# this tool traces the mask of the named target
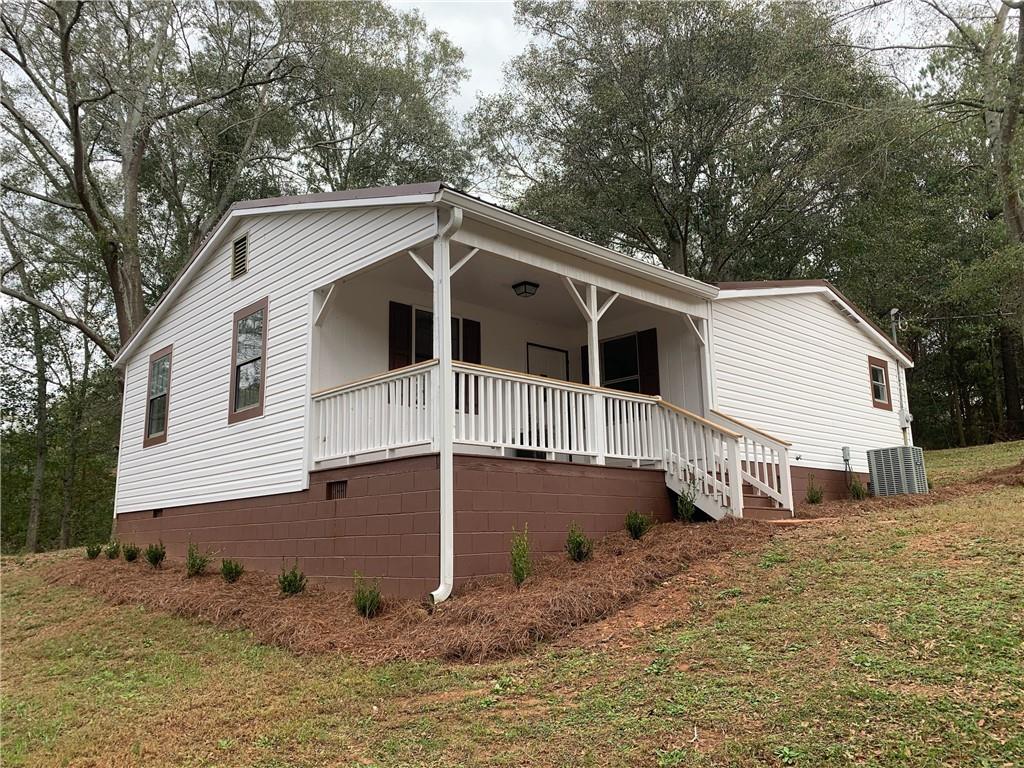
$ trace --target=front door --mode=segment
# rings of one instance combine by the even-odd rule
[[[539,344],[527,343],[527,373],[568,382],[568,351]]]

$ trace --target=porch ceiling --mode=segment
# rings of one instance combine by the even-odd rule
[[[515,315],[527,316],[535,320],[581,331],[585,330],[585,321],[570,296],[560,274],[481,250],[452,277],[452,292],[454,301],[489,307]],[[431,287],[429,279],[405,252],[391,257],[372,268],[374,278],[383,282],[422,291],[429,291]],[[601,323],[617,321],[642,310],[646,305],[621,295],[603,317]],[[516,295],[513,286],[522,281],[535,282],[539,287],[535,295],[527,298]],[[471,250],[468,246],[452,243],[451,262],[456,263]],[[610,293],[599,289],[599,298],[602,302]],[[429,251],[422,249],[418,252],[429,261]],[[358,275],[345,279],[358,281]]]

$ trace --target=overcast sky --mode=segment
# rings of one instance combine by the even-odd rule
[[[463,115],[474,106],[477,92],[492,93],[499,89],[501,82],[501,69],[504,62],[522,50],[528,41],[528,34],[515,26],[513,2],[474,0],[462,2],[454,0],[393,0],[392,4],[401,9],[417,8],[431,27],[444,30],[455,45],[463,50],[465,56],[464,63],[470,74],[453,106]]]

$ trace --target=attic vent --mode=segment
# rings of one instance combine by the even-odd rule
[[[232,279],[238,278],[247,272],[248,260],[248,241],[247,234],[235,240],[233,244],[233,249],[231,269],[231,275]]]

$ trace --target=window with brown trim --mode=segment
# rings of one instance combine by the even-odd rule
[[[165,442],[167,437],[172,350],[171,344],[151,354],[149,360],[145,425],[143,446],[147,447]]]
[[[872,401],[874,407],[887,410],[892,410],[891,392],[888,361],[879,358],[868,356],[870,384]]]
[[[233,423],[262,415],[264,407],[266,372],[266,349],[268,310],[268,298],[264,298],[236,312],[233,317],[232,360],[229,400],[230,404],[228,422]]]

